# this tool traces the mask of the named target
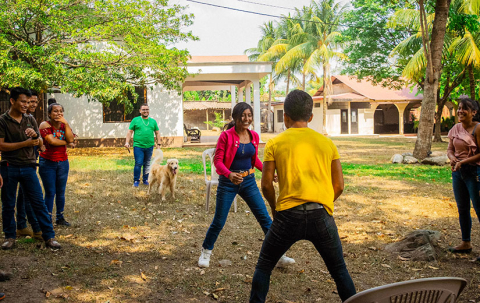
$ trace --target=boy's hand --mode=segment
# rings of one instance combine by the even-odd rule
[[[243,177],[238,173],[232,173],[234,172],[230,173],[228,178],[230,179],[233,184],[237,185],[243,182]]]
[[[37,137],[37,134],[34,129],[30,128],[27,128],[25,131],[25,133],[28,137],[33,138],[33,137]]]

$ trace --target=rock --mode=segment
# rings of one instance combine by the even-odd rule
[[[404,164],[413,164],[418,163],[418,159],[417,159],[412,156],[410,156],[406,155],[408,156],[404,156],[403,161]]]
[[[413,153],[407,152],[408,153],[403,153],[402,156],[404,157],[408,156],[413,157]]]
[[[446,155],[441,155],[443,156],[435,157],[428,157],[422,160],[421,162],[422,164],[435,165],[442,166],[446,165],[450,163],[450,161]]]
[[[223,267],[231,266],[232,265],[232,261],[225,259],[224,260],[220,260],[219,263],[220,266]]]
[[[403,161],[403,156],[399,154],[396,154],[392,156],[391,161],[393,163],[402,163]]]
[[[444,152],[438,151],[434,151],[428,156],[431,157],[437,157],[446,156],[446,153]]]
[[[441,235],[439,231],[423,230],[418,230],[409,234],[399,241],[394,243],[388,244],[385,248],[385,250],[393,254],[399,255],[403,261],[406,259],[413,261],[435,261],[437,256],[435,248],[436,247]]]

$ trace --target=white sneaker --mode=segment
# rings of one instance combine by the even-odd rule
[[[278,261],[276,266],[279,267],[284,267],[291,264],[295,264],[296,263],[294,259],[289,257],[288,257],[284,254]]]
[[[207,268],[209,267],[210,259],[212,252],[212,250],[209,250],[202,248],[201,254],[198,261],[198,266],[200,267]]]

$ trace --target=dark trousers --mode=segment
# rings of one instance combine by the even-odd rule
[[[463,241],[471,241],[471,230],[472,226],[471,209],[471,205],[472,205],[480,221],[480,193],[479,195],[480,187],[479,179],[480,173],[480,166],[470,167],[464,165],[466,169],[462,166],[461,170],[459,171],[452,172],[452,180],[453,190],[458,209],[462,238]]]
[[[324,261],[330,274],[335,281],[340,298],[344,301],[356,293],[355,287],[344,262],[342,247],[337,228],[333,217],[329,215],[325,208],[311,210],[295,210],[291,209],[278,212],[275,217],[270,229],[267,234],[263,243],[253,278],[250,298],[250,302],[265,302],[269,287],[270,277],[271,273],[281,256],[296,242],[300,240],[307,240],[312,242]]]
[[[32,208],[29,200],[24,195],[22,186],[20,186],[18,191],[17,204],[17,229],[23,229],[27,228],[27,219],[31,226],[34,233],[42,231]]]
[[[42,188],[36,173],[36,168],[33,166],[11,166],[1,166],[1,174],[4,180],[4,184],[1,190],[2,210],[3,230],[5,234],[5,238],[16,238],[15,206],[16,202],[16,198],[18,183],[23,189],[24,196],[28,199],[42,231],[42,236],[45,241],[55,237],[55,233],[43,197]]]

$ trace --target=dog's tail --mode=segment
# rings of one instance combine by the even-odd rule
[[[159,164],[163,161],[163,153],[161,149],[155,149],[155,155],[153,159],[152,159],[150,164],[149,173],[150,173],[152,166],[152,165],[156,163]]]

